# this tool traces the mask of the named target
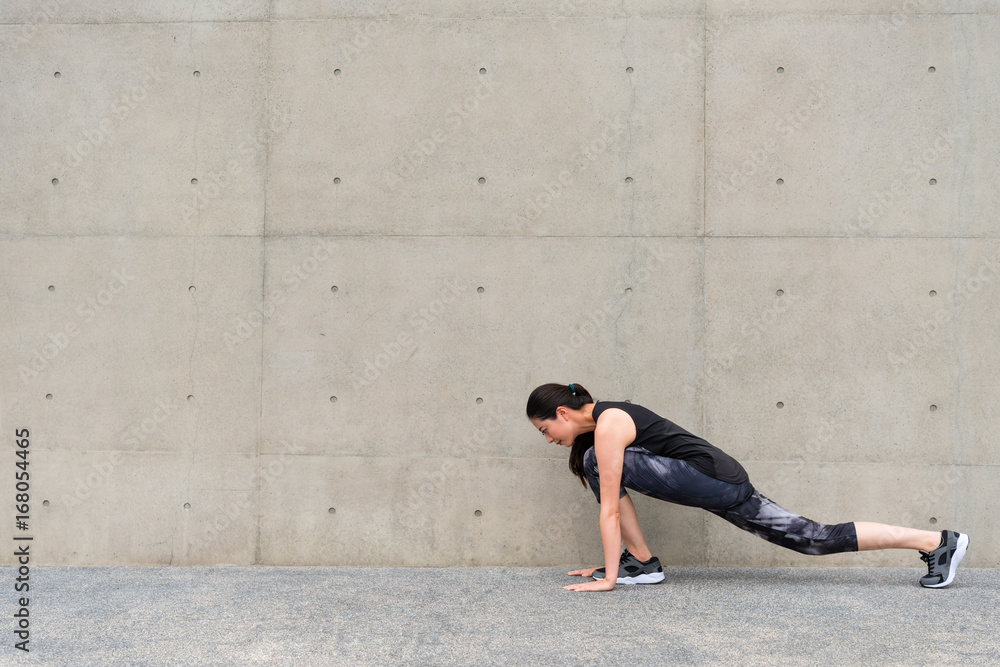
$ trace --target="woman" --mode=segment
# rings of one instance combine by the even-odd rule
[[[569,466],[585,486],[589,483],[600,505],[600,528],[606,567],[575,570],[568,573],[595,579],[563,587],[575,591],[612,590],[616,584],[656,583],[664,579],[661,565],[646,545],[626,487],[661,500],[703,508],[770,542],[802,553],[816,555],[855,551],[901,548],[918,550],[929,569],[919,582],[925,587],[938,588],[949,586],[968,547],[969,536],[949,530],[936,532],[862,521],[828,525],[806,519],[780,507],[755,490],[741,464],[721,450],[640,405],[622,402],[595,401],[582,385],[549,383],[536,388],[530,395],[526,409],[529,420],[551,442],[571,448]]]

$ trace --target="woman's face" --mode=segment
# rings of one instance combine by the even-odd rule
[[[573,430],[573,424],[569,421],[567,411],[562,408],[558,408],[555,419],[541,420],[534,418],[530,420],[534,426],[540,430],[546,438],[547,442],[558,444],[567,447],[571,447],[576,435]]]

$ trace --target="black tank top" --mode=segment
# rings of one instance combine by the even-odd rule
[[[629,414],[635,423],[636,437],[629,446],[640,446],[657,455],[686,461],[693,467],[711,477],[725,482],[737,484],[748,481],[748,475],[740,463],[724,452],[706,441],[690,433],[676,424],[637,404],[598,400],[593,408],[592,417],[596,422],[606,408],[619,408]]]

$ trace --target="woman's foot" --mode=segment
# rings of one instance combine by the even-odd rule
[[[665,576],[659,561],[654,555],[647,561],[640,561],[625,548],[620,558],[617,583],[622,584],[643,584],[658,583],[664,580]],[[594,570],[592,577],[596,580],[603,580],[606,576],[606,569],[602,567]]]
[[[969,543],[968,535],[943,529],[940,545],[930,552],[920,551],[920,558],[928,564],[928,574],[923,576],[919,581],[923,587],[940,588],[948,586],[954,579],[957,568],[966,553]]]

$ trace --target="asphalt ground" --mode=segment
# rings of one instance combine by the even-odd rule
[[[0,665],[704,665],[1000,665],[1000,570],[960,568],[955,582],[944,590],[923,589],[918,583],[920,568],[665,568],[666,581],[655,585],[618,586],[611,592],[576,593],[561,588],[581,578],[567,576],[568,567],[520,568],[222,567],[31,567],[28,653],[15,649],[16,568],[0,567],[4,614]]]

